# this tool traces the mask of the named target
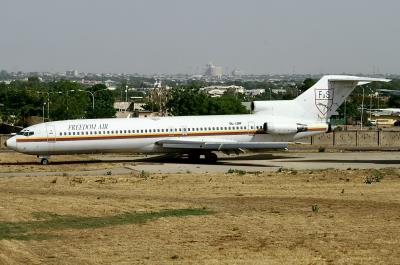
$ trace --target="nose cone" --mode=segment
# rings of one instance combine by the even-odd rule
[[[9,139],[8,139],[5,144],[9,149],[16,150],[16,139],[17,138],[13,137]]]

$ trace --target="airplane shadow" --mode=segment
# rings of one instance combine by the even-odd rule
[[[292,163],[296,163],[303,162],[308,163],[306,162],[313,163],[341,163],[350,164],[348,163],[357,164],[380,164],[384,165],[389,164],[400,164],[400,160],[378,160],[374,159],[368,160],[370,159],[362,160],[353,160],[333,159],[326,159],[328,160],[320,159],[309,159],[303,160],[299,159],[301,160],[283,160],[279,162]]]
[[[253,160],[266,160],[259,157],[253,159],[247,156],[242,158],[238,157],[225,157],[219,158],[217,162],[208,162],[204,160],[200,160],[196,161],[190,160],[187,158],[178,157],[169,155],[162,155],[158,156],[146,158],[144,158],[128,161],[131,162],[154,163],[167,164],[186,164],[209,165],[224,165],[241,166],[264,167],[277,167],[270,165],[260,164],[240,162],[236,163],[230,163],[230,161]],[[274,159],[278,159],[275,156]]]
[[[160,155],[142,158],[138,158],[132,157],[132,159],[114,159],[110,160],[104,159],[77,160],[55,161],[51,161],[50,165],[63,165],[86,164],[114,163],[133,163],[137,162],[139,163],[180,164],[187,164],[210,165],[223,165],[242,166],[265,167],[277,167],[270,165],[241,162],[239,161],[252,161],[263,160],[288,159],[292,157],[288,156],[269,154],[257,154],[245,156],[220,157],[217,162],[214,163],[203,160],[195,161],[189,160],[188,158],[180,157],[175,155],[167,154]],[[0,166],[5,165],[11,166],[12,165],[23,165],[27,166],[32,165],[39,165],[39,161],[22,161],[20,162],[0,162]]]

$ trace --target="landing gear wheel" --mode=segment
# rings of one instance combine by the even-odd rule
[[[215,163],[218,159],[217,155],[214,153],[208,153],[210,154],[206,154],[205,157],[206,162]]]
[[[46,158],[42,158],[41,160],[41,164],[44,165],[48,165],[49,163],[48,159]]]
[[[189,161],[194,162],[196,162],[200,160],[200,154],[193,153],[189,153],[191,154],[188,154],[188,157]]]

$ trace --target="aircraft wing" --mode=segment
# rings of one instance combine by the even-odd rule
[[[156,143],[164,148],[171,149],[185,149],[206,150],[210,150],[221,151],[228,150],[249,149],[247,150],[256,149],[265,149],[280,150],[288,148],[288,142],[240,142],[228,141],[230,142],[224,141],[207,141],[185,140],[161,140]]]

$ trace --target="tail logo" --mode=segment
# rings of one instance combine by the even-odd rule
[[[326,116],[327,113],[332,109],[334,96],[334,91],[333,87],[330,87],[330,89],[315,89],[315,104],[318,110],[321,114],[322,116]]]

